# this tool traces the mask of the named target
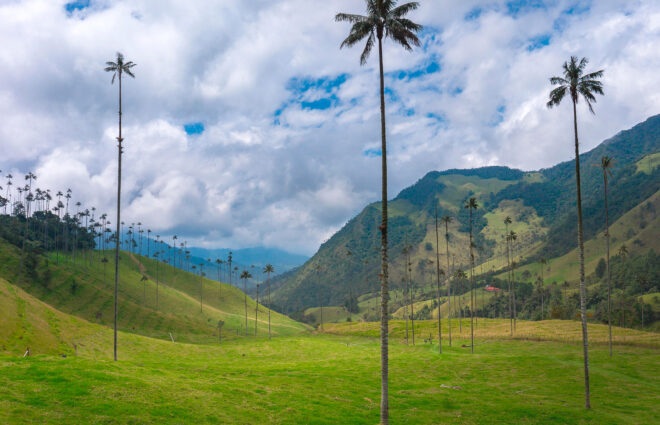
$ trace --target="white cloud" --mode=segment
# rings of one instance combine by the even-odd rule
[[[361,13],[362,3],[349,0],[317,2],[307,0],[139,1],[92,0],[90,8],[67,15],[63,1],[28,0],[0,4],[0,65],[1,169],[14,173],[35,170],[40,187],[62,190],[72,187],[74,198],[109,214],[115,205],[117,89],[102,66],[118,50],[137,63],[136,78],[124,81],[124,221],[141,221],[162,235],[177,234],[195,245],[240,247],[264,244],[309,253],[367,203],[379,199],[381,158],[364,155],[380,146],[377,56],[364,67],[359,66],[360,48],[338,49],[350,27],[333,21],[338,11]],[[606,96],[598,101],[595,117],[580,109],[580,125],[584,149],[660,111],[660,73],[660,6],[654,2],[552,0],[543,8],[524,9],[510,15],[504,1],[443,2],[426,0],[412,18],[424,24],[423,48],[409,53],[387,41],[384,46],[388,93],[387,109],[391,197],[432,169],[501,164],[527,169],[546,167],[571,157],[569,108],[547,111],[548,76],[560,73],[560,64],[572,54],[590,57],[592,68],[605,68]],[[206,129],[201,135],[187,136],[183,124],[201,122]],[[304,108],[302,102],[325,102],[326,109]],[[435,62],[438,72],[420,73]],[[342,84],[329,84],[341,75],[348,75]]]

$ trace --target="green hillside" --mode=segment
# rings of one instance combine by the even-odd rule
[[[119,311],[119,330],[162,339],[170,340],[170,332],[175,340],[202,343],[216,341],[218,320],[225,321],[222,331],[227,339],[245,335],[244,296],[242,291],[234,287],[196,276],[160,263],[158,267],[159,284],[157,289],[155,261],[122,252],[120,258]],[[37,256],[34,273],[25,274],[21,288],[34,297],[61,311],[100,325],[113,326],[114,272],[111,263],[101,263],[101,252],[96,251],[82,264],[80,254],[74,264],[72,256],[52,253],[45,256]],[[16,247],[0,240],[0,276],[10,282],[16,282],[20,252]],[[271,317],[272,326],[271,331],[274,336],[292,335],[306,331],[307,327],[273,311]],[[268,335],[268,313],[264,305],[259,305],[257,333],[261,337]],[[248,335],[254,336],[256,302],[248,297]],[[203,282],[203,308],[200,312],[200,282]]]
[[[390,201],[389,240],[390,282],[394,299],[402,293],[407,260],[401,251],[410,244],[410,263],[413,281],[420,290],[419,301],[430,298],[434,279],[436,239],[434,220],[434,207],[439,204],[439,216],[450,215],[455,221],[449,226],[450,240],[449,270],[468,268],[468,212],[462,206],[468,197],[475,197],[480,205],[474,216],[474,230],[476,270],[477,274],[498,272],[507,266],[503,220],[508,215],[514,220],[509,229],[519,234],[511,257],[526,267],[517,269],[522,273],[530,271],[528,281],[537,272],[535,263],[542,257],[558,263],[546,279],[573,278],[569,258],[577,258],[571,251],[576,248],[574,161],[570,160],[552,167],[534,172],[524,172],[503,167],[487,167],[478,169],[431,172]],[[654,162],[660,151],[660,114],[605,141],[591,151],[581,154],[585,237],[590,243],[589,266],[592,271],[600,255],[604,228],[602,171],[598,166],[602,155],[613,156],[616,162],[608,190],[611,222],[622,228],[611,231],[621,233],[614,242],[614,246],[636,244],[635,252],[645,252],[657,245],[659,228],[652,213],[635,209],[660,191],[660,169]],[[344,306],[351,297],[358,298],[363,295],[378,296],[380,267],[379,234],[380,205],[375,203],[368,206],[321,246],[316,254],[301,267],[277,277],[273,283],[273,301],[280,311],[291,313],[320,305]],[[447,270],[444,240],[444,228],[440,227],[440,267]],[[647,214],[647,218],[639,219],[639,214]]]

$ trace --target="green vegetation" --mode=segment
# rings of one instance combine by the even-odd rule
[[[138,334],[168,340],[171,332],[176,340],[200,343],[216,341],[218,319],[225,322],[223,332],[229,339],[244,330],[243,314],[244,310],[243,292],[234,287],[203,278],[204,290],[206,294],[204,309],[200,313],[200,277],[158,262],[158,289],[156,283],[156,261],[121,251],[120,259],[119,310],[119,329]],[[113,277],[112,266],[101,262],[102,256],[111,252],[94,251],[91,263],[73,263],[73,256],[60,254],[60,265],[56,264],[55,254],[35,257],[37,262],[33,273],[28,275],[22,288],[34,296],[62,311],[101,325],[111,326],[113,321]],[[0,240],[0,275],[13,279],[20,255],[17,248]],[[278,313],[272,312],[272,331],[274,335],[292,335],[306,331],[306,327]],[[259,305],[259,336],[268,336],[268,313],[264,305]],[[254,313],[256,306],[255,301],[248,297],[248,309]],[[250,330],[254,328],[254,316],[248,318]]]
[[[640,160],[636,162],[637,172],[640,173],[652,174],[660,165],[660,152],[652,154],[646,155]]]
[[[0,281],[0,317],[3,323],[12,323],[14,347],[3,347],[0,357],[0,384],[5,395],[0,398],[0,417],[5,424],[111,423],[115,422],[173,424],[185,423],[372,424],[378,421],[379,344],[377,323],[346,323],[326,326],[331,335],[308,335],[266,339],[240,338],[218,344],[193,345],[148,338],[124,332],[119,333],[120,360],[112,363],[112,330],[56,311],[13,285]],[[520,322],[518,339],[508,339],[508,322],[499,320],[479,321],[475,333],[477,348],[472,356],[462,345],[468,342],[467,320],[461,337],[455,320],[455,345],[443,347],[443,355],[421,339],[416,347],[403,345],[404,322],[391,321],[390,369],[390,414],[395,423],[500,424],[520,423],[587,424],[652,423],[660,413],[655,396],[660,390],[660,366],[656,360],[660,344],[658,334],[614,328],[615,356],[610,360],[606,350],[606,326],[590,326],[593,394],[593,409],[587,411],[576,401],[582,388],[574,372],[580,369],[579,346],[579,323],[568,321]],[[421,337],[436,335],[437,321],[417,321]],[[44,341],[53,336],[29,358],[20,358],[27,342],[38,348],[37,341]]]

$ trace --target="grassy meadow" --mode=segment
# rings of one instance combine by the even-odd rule
[[[8,424],[132,423],[137,424],[226,423],[239,424],[375,424],[379,417],[379,347],[377,323],[326,324],[326,334],[308,333],[272,338],[234,338],[218,343],[192,344],[167,341],[126,332],[119,333],[119,362],[112,362],[112,329],[60,312],[6,281],[0,281],[0,306],[2,310],[0,369],[0,422]],[[417,346],[404,344],[404,321],[393,321],[390,342],[390,403],[393,423],[412,424],[653,424],[660,415],[657,395],[660,391],[660,334],[615,328],[615,355],[611,359],[607,354],[605,326],[591,325],[592,410],[584,410],[579,323],[571,321],[518,322],[515,339],[508,336],[508,320],[478,320],[474,355],[468,349],[469,321],[465,320],[461,335],[454,320],[452,348],[444,341],[442,354],[438,354],[436,321],[416,321]],[[31,345],[32,357],[21,357],[25,345]],[[433,335],[432,344],[422,341],[429,333]],[[447,337],[446,320],[442,329]]]

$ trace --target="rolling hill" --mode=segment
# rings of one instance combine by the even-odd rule
[[[236,287],[204,278],[172,267],[148,258],[133,255],[122,251],[120,259],[119,310],[119,329],[126,332],[167,340],[173,339],[184,342],[207,343],[216,341],[218,321],[223,321],[222,334],[228,338],[235,338],[245,335],[245,301],[248,309],[248,336],[254,336],[256,302]],[[75,262],[72,256],[59,254],[59,264],[56,252],[38,257],[37,264],[32,273],[27,273],[18,289],[60,311],[98,325],[112,327],[113,317],[114,273],[111,263],[102,263],[102,250],[87,254],[84,261],[80,254]],[[9,283],[17,282],[16,272],[20,256],[20,249],[0,239],[0,278]],[[273,336],[295,335],[306,332],[307,327],[276,312],[271,311],[271,331]],[[258,313],[257,333],[259,337],[268,336],[268,312],[266,307],[260,303]]]
[[[389,202],[389,240],[390,280],[394,298],[402,291],[406,262],[402,250],[409,245],[413,280],[421,287],[430,287],[434,278],[435,244],[434,207],[439,205],[439,216],[450,215],[455,219],[449,227],[449,260],[445,254],[444,229],[440,228],[440,259],[442,268],[454,270],[468,266],[468,211],[461,207],[469,197],[476,197],[479,204],[474,219],[477,273],[501,271],[506,265],[503,218],[508,215],[514,220],[510,228],[519,234],[515,249],[516,260],[531,269],[539,258],[570,258],[576,246],[574,162],[570,159],[551,168],[528,172],[501,167],[429,172],[415,184],[403,190]],[[612,137],[590,151],[581,154],[585,237],[593,247],[600,246],[604,228],[602,171],[598,166],[603,155],[614,157],[616,163],[608,188],[610,220],[618,237],[614,244],[642,242],[635,251],[643,252],[655,247],[660,231],[656,218],[651,218],[648,208],[655,208],[655,198],[660,190],[660,114]],[[380,203],[369,205],[320,247],[316,254],[303,265],[274,279],[273,301],[280,310],[291,313],[320,305],[343,306],[350,297],[376,297],[379,290],[378,274],[380,270],[378,221],[380,216]],[[592,247],[592,260],[597,262],[600,251]],[[640,221],[639,214],[649,216]]]

